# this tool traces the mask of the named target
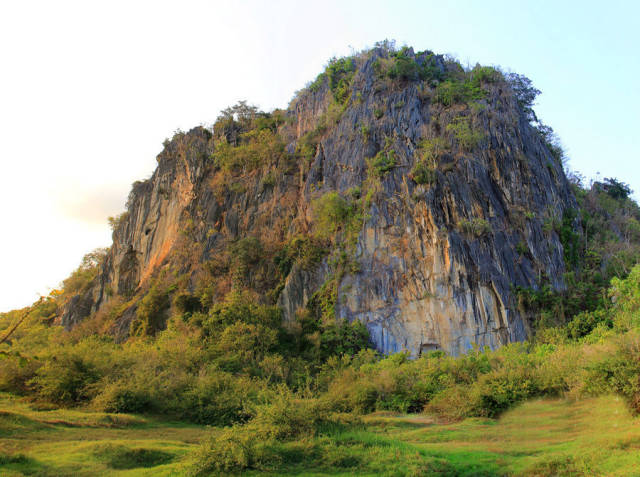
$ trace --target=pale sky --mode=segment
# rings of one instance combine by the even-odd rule
[[[538,99],[537,114],[559,134],[571,158],[571,167],[589,177],[616,176],[640,192],[640,156],[636,147],[640,124],[640,1],[546,1],[284,1],[13,1],[0,2],[0,311],[28,305],[57,285],[77,266],[85,252],[112,243],[106,217],[122,212],[131,182],[151,176],[163,140],[177,130],[213,122],[221,109],[244,98],[266,110],[286,106],[296,90],[315,78],[330,57],[346,55],[388,37],[417,48],[456,55],[462,63],[497,65],[528,76],[543,93]]]

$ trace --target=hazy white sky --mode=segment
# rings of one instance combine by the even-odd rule
[[[0,2],[0,311],[27,305],[56,285],[76,267],[84,253],[111,242],[106,216],[122,212],[131,182],[151,175],[163,140],[177,130],[213,121],[221,109],[243,98],[266,109],[286,106],[295,91],[314,78],[331,56],[349,54],[386,37],[422,49],[455,54],[462,62],[494,64],[528,75],[542,92],[537,109],[540,117],[558,131],[571,157],[572,167],[588,175],[617,176],[640,192],[640,168],[637,140],[640,123],[640,2],[538,1],[263,1],[19,1]]]

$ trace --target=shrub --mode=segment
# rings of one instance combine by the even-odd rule
[[[447,125],[446,130],[452,132],[463,149],[469,152],[474,150],[484,138],[484,136],[482,132],[472,127],[470,123],[470,119],[465,117],[459,117],[454,119],[451,123]]]
[[[559,138],[552,128],[540,122],[538,122],[535,128],[539,136],[545,144],[557,164],[564,164],[567,158]],[[549,162],[547,167],[548,167],[552,175],[555,175],[553,165]]]
[[[502,81],[504,78],[503,74],[497,69],[493,67],[487,66],[482,66],[478,64],[469,72],[470,79],[474,84],[479,85],[483,83],[496,83]]]
[[[322,331],[320,339],[321,354],[325,357],[336,354],[340,355],[344,354],[353,355],[369,346],[369,333],[365,326],[358,320],[354,320],[351,324],[346,320],[340,320],[337,322],[326,325]]]
[[[296,396],[284,387],[279,387],[269,404],[258,406],[255,418],[244,426],[235,426],[226,429],[201,445],[194,457],[191,469],[192,475],[209,475],[213,472],[226,473],[238,472],[247,469],[266,470],[281,460],[280,452],[284,451],[278,443],[294,440],[302,440],[313,436],[322,428],[336,422],[326,404],[316,399],[303,399]]]
[[[216,361],[222,369],[232,372],[247,371],[258,364],[264,357],[277,343],[277,330],[262,324],[247,324],[239,321],[228,326],[217,337],[211,348],[217,357]]]
[[[189,470],[190,475],[199,476],[208,476],[215,472],[224,474],[235,473],[250,468],[260,468],[261,461],[259,447],[265,443],[257,440],[250,430],[243,426],[237,425],[226,429],[216,435],[203,442],[193,455],[193,459]]]
[[[259,238],[253,237],[244,237],[232,244],[229,249],[232,265],[231,271],[234,282],[241,285],[246,285],[250,275],[256,270],[256,267],[262,259],[264,254],[263,246]]]
[[[323,86],[326,75],[325,73],[320,73],[312,83],[310,83],[308,87],[311,92],[318,92],[322,87]]]
[[[514,366],[505,366],[482,376],[472,387],[470,392],[473,405],[472,414],[480,416],[495,417],[520,402],[539,393],[539,385],[534,367],[527,363]]]
[[[356,207],[336,192],[329,192],[314,200],[311,205],[314,216],[314,228],[316,236],[328,239],[334,237],[338,231],[347,229],[356,215]]]
[[[415,81],[421,80],[429,82],[434,82],[442,79],[443,73],[436,64],[433,54],[426,55],[418,62],[418,55],[414,57],[409,56],[409,48],[405,47],[396,52],[391,52],[388,58],[379,58],[374,65],[374,71],[381,77],[386,77],[392,80]]]
[[[178,312],[183,314],[188,313],[190,314],[203,311],[202,303],[199,297],[192,294],[188,292],[184,292],[177,293],[173,299],[173,305]]]
[[[49,359],[37,370],[36,375],[31,382],[40,397],[50,402],[63,405],[73,405],[91,399],[94,394],[93,386],[98,382],[101,376],[94,363],[77,350],[63,350],[55,355],[55,359]]]
[[[434,413],[449,420],[460,420],[473,414],[473,403],[469,393],[470,390],[468,386],[460,385],[453,385],[439,393],[425,406],[425,411]]]
[[[371,130],[370,126],[362,125],[360,130],[363,142],[367,143],[371,136]]]
[[[137,336],[153,335],[158,331],[163,328],[166,321],[165,312],[169,305],[169,299],[168,290],[160,282],[156,282],[150,288],[147,293],[140,301],[136,310],[136,318],[131,322],[130,329],[132,335]]]
[[[451,106],[457,103],[465,103],[470,101],[483,99],[486,95],[486,93],[483,89],[471,82],[467,81],[446,80],[438,85],[435,91],[433,99],[437,103],[439,103],[445,106]]]
[[[396,166],[396,155],[394,150],[381,150],[372,158],[368,162],[368,169],[371,174],[376,177],[382,177]]]
[[[426,163],[430,167],[435,169],[439,159],[442,154],[450,149],[450,145],[447,140],[441,137],[437,137],[432,139],[424,139],[419,142],[417,150],[420,160]]]
[[[256,169],[266,163],[272,164],[276,163],[286,155],[285,146],[278,135],[272,129],[254,129],[247,132],[241,133],[237,143],[230,142],[226,139],[218,140],[216,144],[215,149],[211,157],[216,165],[226,172],[237,173],[245,173]]]
[[[262,386],[256,381],[243,377],[238,377],[226,372],[212,368],[208,370],[201,372],[194,384],[187,389],[182,397],[180,408],[180,414],[193,422],[209,425],[220,426],[227,426],[239,423],[243,423],[250,419],[252,412],[249,408],[249,403],[255,402],[262,391]]]
[[[276,306],[271,306],[255,304],[250,295],[238,292],[235,292],[228,295],[224,302],[214,304],[210,310],[208,315],[201,324],[204,336],[214,341],[226,328],[239,322],[249,324],[258,324],[272,328],[276,328],[281,324],[282,318],[282,311]]]
[[[131,384],[122,381],[118,381],[107,384],[93,402],[94,407],[105,412],[122,413],[138,413],[149,412],[152,408],[152,402],[147,391]]]
[[[576,315],[567,325],[567,333],[570,338],[577,339],[581,338],[590,334],[598,325],[602,324],[608,328],[613,328],[613,321],[611,315],[607,310],[598,309],[591,312],[583,312]]]
[[[640,413],[640,336],[635,332],[619,338],[612,354],[604,354],[602,358],[587,367],[588,374],[585,379],[586,391],[595,394],[600,394],[614,392],[618,393],[624,397],[631,410],[636,414]]]
[[[516,252],[520,255],[525,256],[529,254],[530,252],[529,248],[526,242],[522,240],[516,245]]]
[[[274,261],[282,277],[286,277],[289,273],[294,263],[298,264],[303,270],[309,270],[322,260],[327,252],[325,247],[311,236],[303,235],[296,235],[280,250],[275,254]]]
[[[37,369],[42,365],[38,360],[25,358],[18,353],[12,354],[8,354],[0,353],[0,391],[15,393],[20,395],[27,393],[30,389],[29,382],[35,377]]]
[[[418,184],[430,184],[435,180],[436,176],[435,171],[431,168],[427,166],[424,162],[420,161],[414,165],[411,171],[410,176],[412,180]]]
[[[508,83],[514,93],[519,105],[524,113],[528,121],[537,121],[537,118],[533,109],[533,105],[537,96],[542,92],[534,87],[530,79],[525,76],[514,73],[510,73],[505,77]]]
[[[128,220],[129,214],[127,211],[115,216],[109,216],[107,220],[110,227],[113,232],[115,232],[121,225],[122,224]]]
[[[73,294],[85,291],[90,284],[99,272],[108,252],[108,248],[98,248],[87,254],[83,258],[78,268],[67,278],[63,282],[63,291],[68,294]]]
[[[478,218],[474,218],[470,220],[462,219],[458,224],[459,229],[464,233],[472,236],[477,238],[485,236],[491,233],[492,231],[491,225],[484,219]]]
[[[326,69],[326,74],[329,81],[329,87],[335,99],[338,104],[344,104],[349,97],[351,80],[352,80],[355,70],[355,63],[353,58],[342,58],[338,59],[334,58],[330,60],[330,62]]]
[[[396,154],[393,148],[393,140],[389,137],[385,137],[385,143],[382,149],[372,158],[366,159],[369,174],[378,178],[383,177],[388,172],[396,166]]]
[[[623,201],[627,199],[632,192],[633,192],[629,186],[629,185],[614,178],[605,178],[603,182],[596,183],[598,187],[608,194],[612,198]]]

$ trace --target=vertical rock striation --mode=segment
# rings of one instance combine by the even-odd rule
[[[529,327],[514,290],[518,287],[535,288],[545,279],[556,289],[563,289],[563,250],[559,235],[548,225],[576,205],[562,168],[528,120],[512,91],[504,81],[486,84],[482,100],[445,106],[434,100],[434,89],[423,81],[380,79],[379,64],[389,58],[389,51],[375,49],[354,59],[355,68],[344,103],[337,104],[328,78],[298,94],[285,113],[288,120],[277,132],[287,145],[287,165],[283,168],[266,161],[264,166],[234,178],[242,186],[222,193],[215,187],[218,169],[209,157],[216,147],[211,132],[199,127],[175,137],[158,157],[158,167],[149,180],[134,184],[125,215],[114,232],[114,241],[100,277],[91,293],[91,307],[84,298],[82,315],[99,310],[116,296],[135,297],[155,273],[173,261],[196,280],[198,266],[221,252],[223,244],[251,234],[272,244],[313,228],[312,201],[331,190],[346,197],[356,189],[371,192],[353,251],[354,270],[338,276],[335,317],[364,322],[377,349],[385,353],[407,350],[415,355],[436,349],[459,354],[475,345],[495,347],[527,338]],[[276,297],[286,320],[293,321],[296,313],[333,273],[327,258],[308,270],[294,265]],[[422,141],[443,138],[449,146],[438,155],[429,183],[417,184],[410,174],[420,158]],[[463,118],[470,129],[481,133],[474,147],[465,147],[449,126],[458,118]],[[373,181],[370,160],[384,150],[394,150],[394,163]],[[420,65],[428,61],[443,73],[449,67],[442,57],[405,50],[406,57]],[[313,132],[319,139],[309,163],[295,154],[303,139]],[[197,246],[189,254],[177,253],[186,234]],[[78,309],[70,307],[74,323],[78,321]],[[273,185],[265,185],[267,174],[275,178]]]

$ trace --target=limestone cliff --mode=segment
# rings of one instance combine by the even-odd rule
[[[296,313],[330,279],[336,287],[334,311],[337,318],[364,322],[376,348],[385,353],[408,350],[415,355],[438,348],[458,355],[475,344],[492,347],[527,338],[529,325],[517,302],[516,287],[537,288],[543,280],[562,290],[564,268],[562,243],[552,224],[576,205],[561,165],[532,124],[515,91],[501,75],[487,77],[487,71],[467,72],[440,56],[406,49],[399,54],[378,48],[337,63],[297,96],[269,129],[283,148],[268,146],[257,164],[243,155],[241,164],[225,168],[215,154],[235,141],[228,133],[200,128],[175,135],[158,157],[158,166],[150,180],[134,184],[125,213],[113,234],[113,245],[93,289],[65,311],[62,321],[67,327],[118,298],[123,306],[111,330],[125,338],[136,307],[152,279],[168,267],[183,278],[185,288],[194,292],[205,269],[216,277],[228,276],[229,246],[244,237],[258,237],[261,248],[275,255],[280,245],[301,234],[312,235],[317,226],[313,206],[315,199],[333,191],[362,208],[352,242],[341,247],[351,264],[338,272],[330,254],[304,265],[295,262],[279,279],[269,265],[243,272],[241,282],[250,288],[273,291],[259,299],[270,300],[282,308],[285,321],[294,322]],[[231,287],[221,277],[207,297],[219,300]],[[335,240],[346,240],[340,228]]]

